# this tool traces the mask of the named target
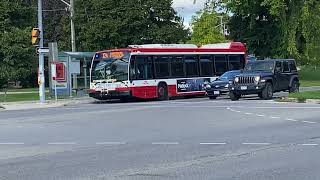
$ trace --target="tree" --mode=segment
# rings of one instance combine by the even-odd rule
[[[79,49],[86,51],[94,51],[108,48],[121,47],[126,47],[131,44],[156,43],[177,43],[186,41],[188,34],[188,30],[185,30],[182,22],[172,7],[172,0],[107,0],[94,0],[90,1],[82,0],[76,0],[76,12],[77,40]]]
[[[36,68],[36,64],[35,52],[34,47],[31,46],[31,35],[30,35],[32,27],[35,21],[35,13],[34,9],[32,5],[32,1],[28,0],[2,0],[0,3],[0,30],[1,28],[0,37],[0,88],[9,81],[21,81],[23,84],[32,81],[36,82],[35,80],[37,72]]]
[[[230,22],[231,34],[232,38],[238,41],[246,42],[249,50],[259,56],[266,57],[296,58],[298,60],[303,64],[312,63],[319,63],[320,37],[320,2],[316,0],[295,0],[293,1],[283,0],[223,0],[221,2],[232,15]]]
[[[221,33],[221,22],[220,20],[221,16],[225,19],[226,19],[226,15],[221,13],[220,14],[216,12],[216,8],[215,6],[211,6],[211,7],[205,9],[201,11],[197,12],[197,15],[193,17],[191,25],[192,25],[193,32],[192,33],[190,42],[198,45],[215,43],[226,42],[226,38],[225,38],[224,34]]]

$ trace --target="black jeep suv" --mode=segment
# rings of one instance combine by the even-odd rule
[[[299,91],[299,86],[300,86],[298,73],[295,61],[286,59],[273,59],[271,60],[262,60],[252,61],[248,62],[246,66],[242,72],[238,75],[237,75],[229,86],[230,94],[229,94],[232,101],[236,101],[243,95],[258,94],[260,98],[267,100],[272,98],[274,92],[287,91],[291,93]]]

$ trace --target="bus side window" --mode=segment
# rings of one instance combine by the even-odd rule
[[[228,62],[230,72],[232,70],[237,70],[241,69],[241,63],[240,56],[238,55],[231,55],[229,56],[228,57],[229,61]]]
[[[173,56],[171,62],[171,74],[172,78],[180,78],[185,76],[184,68],[184,64],[183,57],[179,56]]]
[[[132,56],[130,62],[130,69],[129,67],[130,71],[129,74],[130,72],[130,80],[135,80],[136,79],[135,66],[135,56]]]
[[[155,58],[154,56],[155,72],[156,78],[160,79],[163,78],[168,78],[170,76],[169,69],[170,71],[169,66],[169,60],[170,60],[168,56],[156,56]]]
[[[146,65],[145,63],[147,72],[146,75],[147,75],[146,79],[154,79],[154,69],[153,62],[153,58],[152,56],[148,56],[146,59]]]
[[[141,80],[147,80],[152,79],[154,78],[153,73],[153,68],[152,57],[150,56],[136,56],[136,70],[135,68],[136,79]]]
[[[218,55],[216,56],[215,57],[215,69],[216,75],[221,75],[227,71],[227,63],[226,56],[224,55]]]
[[[201,71],[200,75],[204,77],[210,77],[214,76],[214,69],[213,60],[212,62],[211,56],[200,56],[200,71]]]
[[[185,60],[184,58],[185,63],[186,73],[187,77],[195,77],[199,76],[199,65],[197,56],[185,56]]]

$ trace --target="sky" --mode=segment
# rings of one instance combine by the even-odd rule
[[[194,5],[194,0],[173,0],[173,4],[174,10],[175,8],[179,15],[183,17],[185,22],[184,23],[188,28],[191,21],[193,14],[194,16],[196,12],[204,8],[204,2],[205,4],[206,0],[196,0],[196,2]]]

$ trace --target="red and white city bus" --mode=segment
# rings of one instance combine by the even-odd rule
[[[244,44],[239,42],[230,42],[232,43],[210,44],[199,47],[191,44],[160,44],[138,45],[133,45],[125,49],[117,49],[101,51],[96,53],[92,61],[90,76],[91,81],[90,86],[90,96],[99,100],[114,99],[123,99],[131,97],[146,99],[156,98],[163,100],[176,96],[201,95],[205,95],[204,84],[212,81],[225,72],[231,70],[238,70],[244,68],[246,61],[246,48]]]

